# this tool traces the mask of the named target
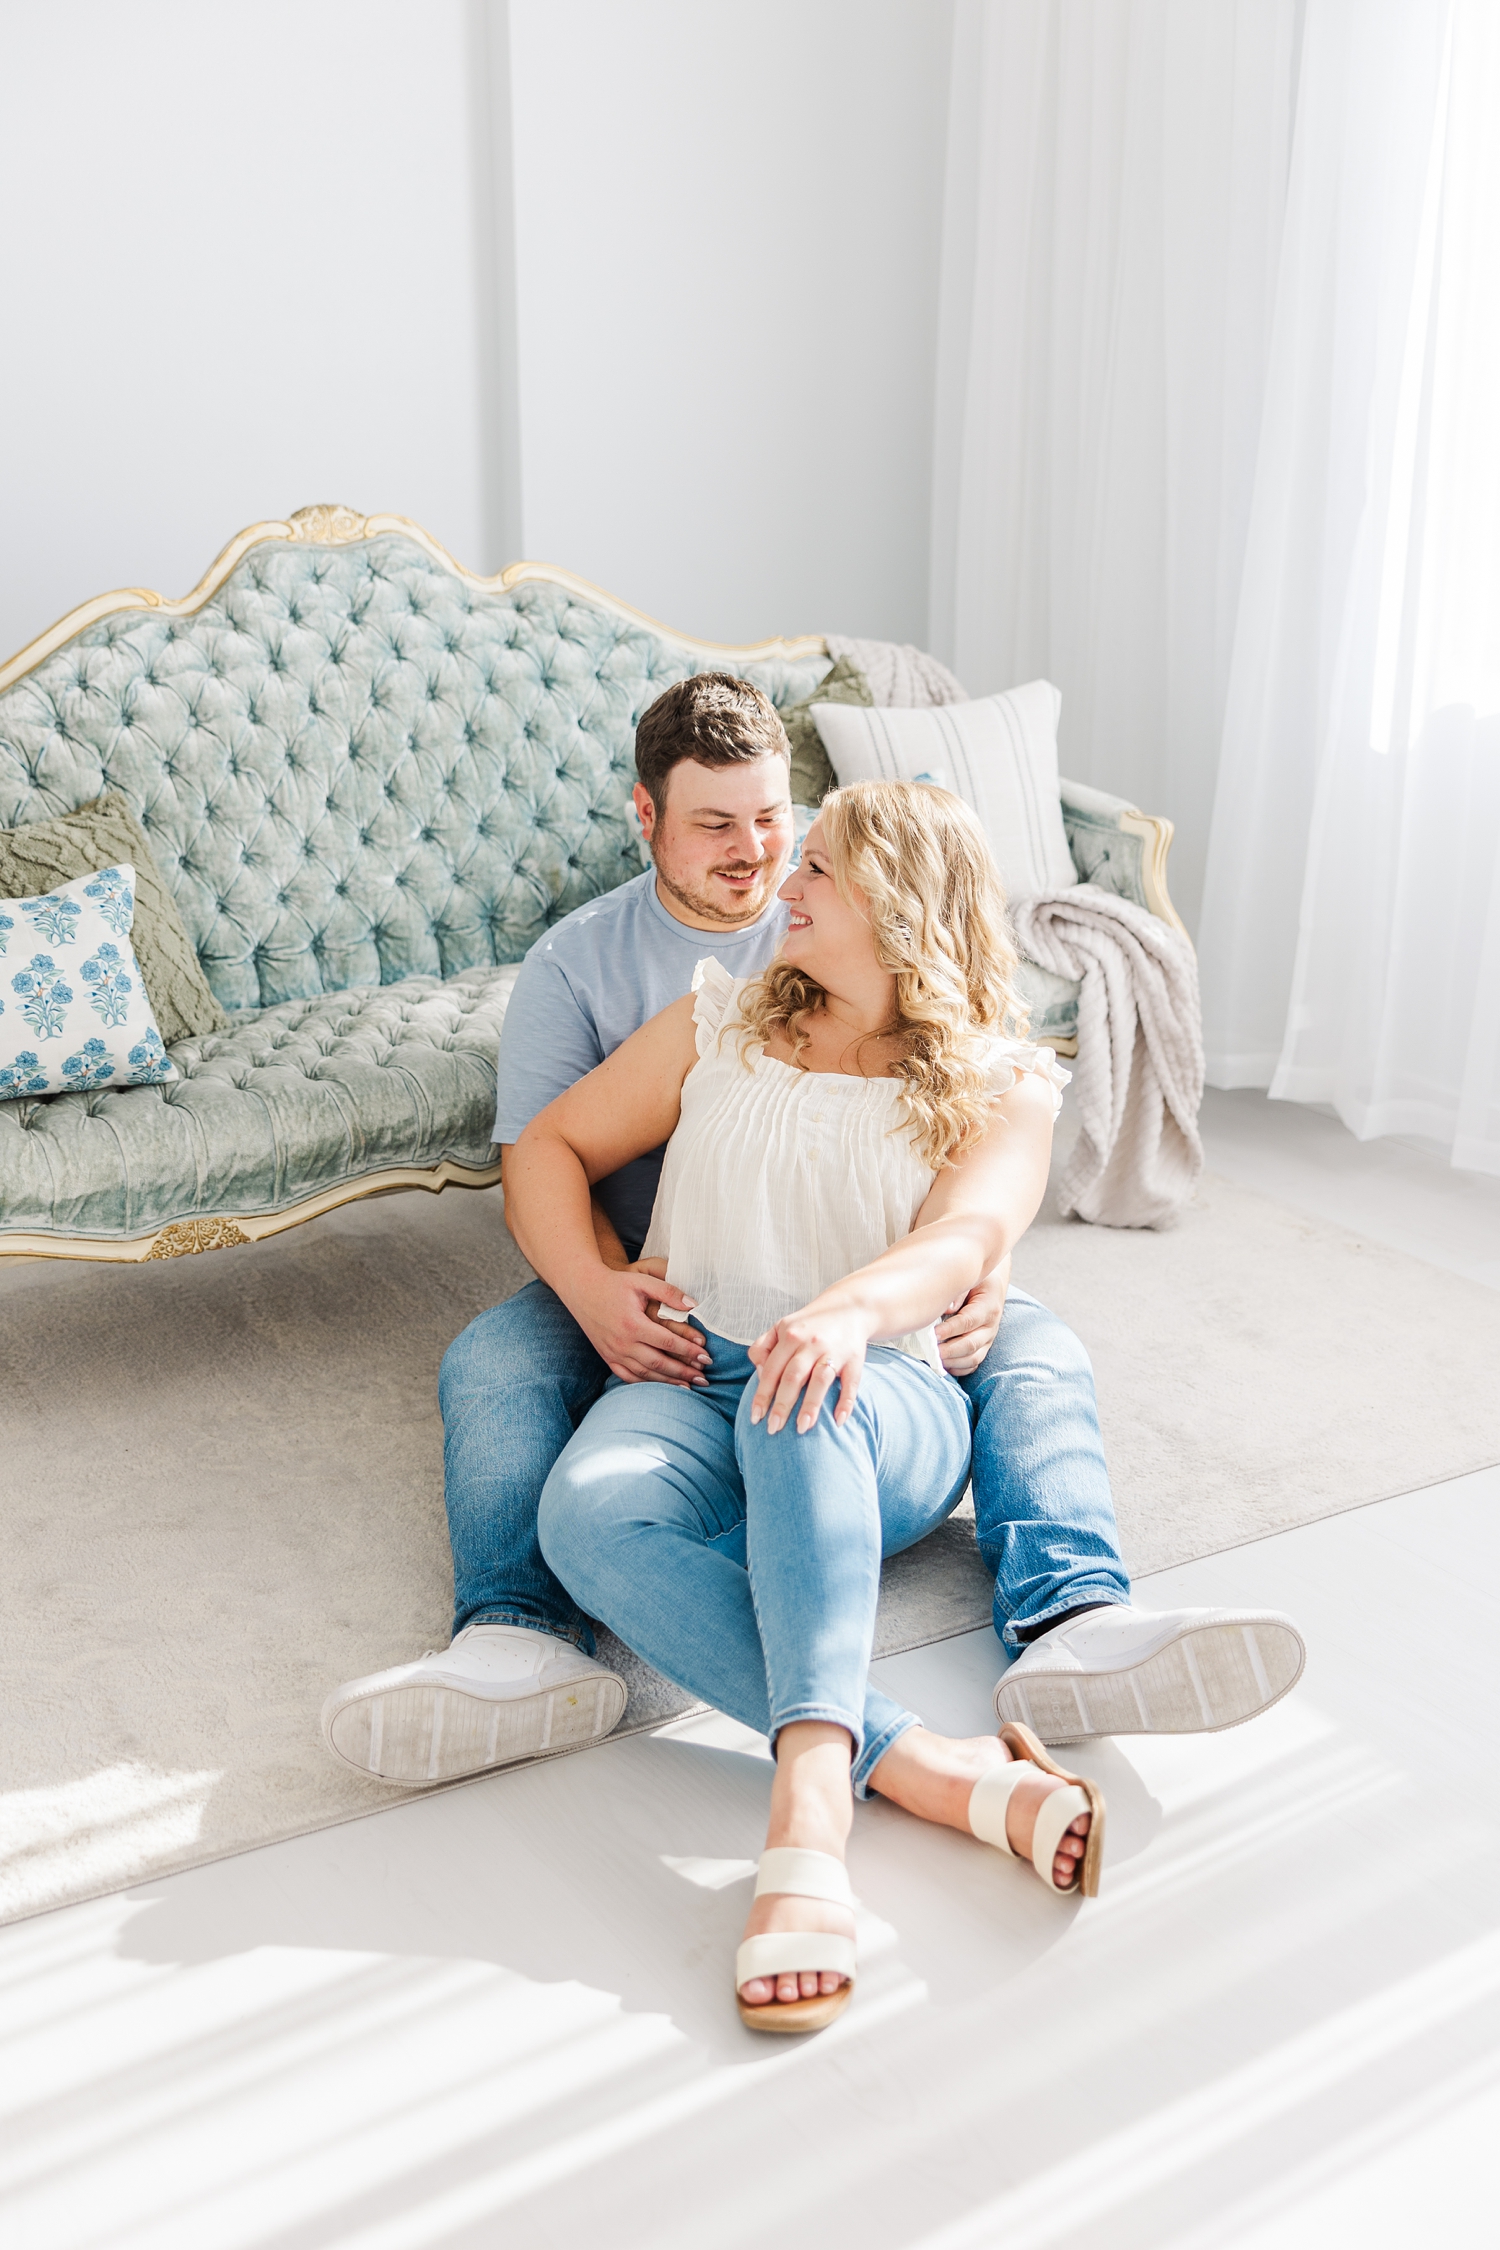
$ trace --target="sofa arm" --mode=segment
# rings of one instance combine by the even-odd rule
[[[1060,783],[1061,804],[1067,840],[1080,880],[1135,902],[1186,934],[1185,927],[1172,904],[1166,882],[1166,865],[1175,825],[1164,817],[1144,814],[1125,799],[1064,779]]]

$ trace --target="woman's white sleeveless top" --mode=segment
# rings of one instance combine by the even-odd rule
[[[903,1129],[904,1090],[901,1080],[808,1073],[751,1047],[747,1069],[733,1026],[743,985],[712,958],[698,963],[693,982],[698,1060],[683,1083],[680,1121],[668,1145],[643,1256],[667,1259],[667,1279],[696,1301],[696,1317],[709,1332],[745,1344],[907,1235],[936,1178]],[[1002,1095],[1024,1071],[1041,1074],[1053,1085],[1056,1107],[1069,1077],[1048,1047],[997,1040],[992,1061],[992,1091]],[[934,1329],[883,1340],[940,1369]]]

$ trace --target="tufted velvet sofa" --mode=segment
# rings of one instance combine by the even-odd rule
[[[729,651],[672,634],[560,570],[520,564],[490,581],[466,573],[414,523],[325,506],[243,532],[181,602],[134,590],[85,604],[0,670],[0,827],[47,819],[115,789],[136,809],[230,1028],[174,1046],[175,1084],[0,1102],[0,1252],[140,1260],[257,1239],[355,1196],[406,1186],[488,1185],[499,1177],[492,1126],[496,1043],[517,962],[550,923],[641,867],[629,806],[635,722],[668,682],[728,662],[785,707],[809,694],[830,662],[817,636]],[[1084,791],[1064,810],[1081,871],[1170,915],[1161,868],[1171,827]],[[1036,994],[1066,1044],[1067,994]]]

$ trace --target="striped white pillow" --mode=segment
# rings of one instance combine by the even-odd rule
[[[915,709],[813,703],[810,711],[840,784],[869,779],[929,780],[951,789],[979,815],[1010,899],[1073,886],[1078,882],[1062,819],[1056,734],[1061,695],[1049,682],[1039,681],[978,701]]]

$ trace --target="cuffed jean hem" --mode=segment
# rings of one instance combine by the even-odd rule
[[[1091,1579],[1084,1577],[1069,1582],[1065,1590],[1033,1615],[1026,1614],[1025,1605],[1009,1618],[1001,1634],[1002,1644],[1015,1654],[1028,1645],[1019,1640],[1017,1633],[1019,1628],[1036,1628],[1073,1610],[1095,1603],[1129,1607],[1130,1595],[1128,1587],[1122,1592],[1119,1577]]]
[[[771,1716],[768,1734],[774,1756],[780,1732],[789,1725],[808,1723],[835,1725],[844,1729],[851,1735],[853,1760],[857,1762],[861,1754],[863,1741],[863,1717],[838,1707],[807,1704],[793,1707]]]
[[[490,1623],[511,1626],[543,1633],[574,1646],[590,1657],[596,1656],[596,1642],[591,1628],[585,1623],[574,1626],[567,1626],[548,1616],[527,1613],[518,1609],[490,1608],[481,1606],[454,1626],[453,1637],[471,1625]]]
[[[851,1776],[854,1795],[861,1800],[868,1798],[870,1777],[883,1757],[904,1733],[923,1723],[915,1714],[907,1712],[892,1720],[865,1745],[855,1760]]]

